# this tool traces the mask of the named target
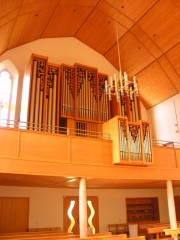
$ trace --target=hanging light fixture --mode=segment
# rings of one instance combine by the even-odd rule
[[[116,96],[116,100],[119,101],[120,101],[120,95],[122,96],[125,94],[131,98],[134,92],[137,96],[138,94],[138,87],[136,79],[136,76],[133,76],[133,80],[131,81],[128,80],[128,76],[126,72],[122,72],[124,73],[122,75],[121,62],[120,53],[118,32],[117,25],[117,21],[116,23],[116,33],[117,41],[118,55],[119,73],[119,78],[115,73],[113,77],[111,76],[110,75],[109,81],[105,81],[105,91],[109,96],[109,100],[111,100],[111,96],[114,95]]]

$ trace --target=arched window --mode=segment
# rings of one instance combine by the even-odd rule
[[[11,114],[12,108],[13,108],[12,103],[12,91],[13,87],[12,80],[10,74],[6,71],[5,70],[0,72],[0,126],[5,126],[9,125],[9,122]]]

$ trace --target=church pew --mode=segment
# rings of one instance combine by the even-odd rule
[[[79,235],[75,235],[71,233],[64,233],[60,232],[60,233],[45,232],[41,233],[40,232],[36,232],[32,234],[27,233],[21,234],[11,234],[4,236],[0,236],[0,239],[9,240],[18,240],[16,239],[25,240],[37,240],[35,239],[42,240],[56,240],[67,239],[71,240],[72,238],[74,239],[78,239],[79,237]],[[103,233],[89,234],[88,237],[89,238],[99,237],[112,235],[111,232],[105,232]]]
[[[8,237],[10,238],[4,238],[10,240],[19,240],[17,239],[26,240],[66,240],[64,239],[71,240],[75,240],[80,239],[79,236],[79,235],[58,235],[51,235],[51,233],[46,233],[48,234],[44,235],[43,236],[37,233],[38,234],[36,234],[32,236],[26,235],[21,238],[20,239],[18,235],[12,235]],[[85,238],[81,238],[81,240],[119,240],[145,240],[145,237],[143,236],[132,238],[127,238],[127,235],[125,234],[113,235],[109,232],[105,232],[107,233],[102,233],[90,234],[89,236]],[[3,237],[4,236],[0,236],[3,238],[0,238],[0,239],[4,239]]]
[[[68,236],[73,234],[74,233],[60,232],[53,232],[49,231],[51,232],[31,232],[15,233],[10,233],[0,234],[0,238],[1,240],[3,236],[3,239],[8,239],[12,237],[12,236],[15,237],[13,236],[19,237],[19,239],[23,238],[24,237],[31,237],[29,238],[33,237],[32,238],[35,236],[40,236],[38,237],[45,236],[50,236],[48,235],[55,236]]]
[[[180,228],[176,228],[174,229],[164,229],[165,235],[169,235],[174,237],[172,238],[175,240],[177,240],[179,235],[180,235]]]
[[[148,238],[150,239],[154,237],[152,236],[155,236],[156,240],[163,239],[169,239],[167,238],[169,237],[165,236],[164,231],[164,229],[169,228],[169,225],[162,225],[160,226],[155,227],[151,228],[148,228],[147,230],[148,234]]]
[[[79,235],[69,234],[58,234],[60,235],[49,233],[44,234],[40,234],[36,233],[38,234],[28,235],[29,234],[23,235],[15,235],[17,234],[13,235],[5,236],[0,236],[0,240],[2,239],[3,240],[19,240],[17,239],[22,240],[37,240],[35,239],[42,240],[59,239],[59,240],[64,239],[79,238]]]
[[[81,238],[81,240],[102,240],[100,239],[105,240],[111,240],[116,239],[114,240],[118,239],[121,240],[125,240],[127,239],[127,235],[125,234],[114,235],[110,234],[106,235],[99,235],[99,236],[94,234],[94,235],[86,237],[87,238]]]

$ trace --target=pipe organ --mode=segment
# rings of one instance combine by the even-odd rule
[[[101,124],[111,118],[110,117],[110,106],[107,94],[105,94],[105,82],[108,78],[107,75],[99,73],[97,69],[79,64],[72,66],[62,64],[61,66],[48,63],[48,59],[45,57],[33,54],[32,56],[30,88],[28,112],[28,121],[29,129],[34,130],[56,133],[58,132],[59,127],[69,127],[69,125],[73,128],[81,128],[78,130],[89,131],[102,131]],[[60,121],[64,119],[67,121]],[[73,124],[71,123],[73,118]]]
[[[115,105],[115,97],[114,95],[111,102],[107,93],[107,89],[108,75],[99,73],[98,69],[79,64],[72,66],[63,64],[60,66],[55,64],[49,63],[47,58],[39,55],[32,55],[31,66],[31,75],[29,95],[28,114],[28,129],[38,131],[43,131],[49,133],[59,133],[72,134],[78,136],[87,137],[91,136],[97,138],[102,136],[104,126],[107,121],[107,127],[112,118],[120,114],[119,123],[115,128],[114,134],[119,142],[119,158],[124,161],[134,160],[135,161],[142,161],[152,162],[150,132],[148,123],[139,121],[141,117],[139,99],[135,91],[128,91],[120,92],[118,100]],[[120,134],[117,137],[117,128]],[[130,82],[129,87],[133,88]]]
[[[152,164],[153,160],[152,151],[152,146],[150,130],[150,126],[148,121],[143,121],[143,120],[136,122],[129,122],[127,117],[117,116],[112,118],[108,121],[103,124],[103,131],[107,131],[111,133],[111,137],[113,141],[112,149],[113,163],[115,164],[119,164],[130,165],[128,164],[143,165],[141,166]]]
[[[29,129],[34,130],[52,132],[58,132],[58,128],[61,127],[62,118],[66,120],[66,123],[62,125],[68,128],[69,124],[69,118],[74,120],[74,127],[71,122],[71,126],[75,128],[78,126],[87,126],[82,128],[88,130],[93,130],[92,126],[98,125],[100,127],[93,127],[95,132],[98,128],[101,132],[101,127],[102,123],[107,121],[112,117],[118,114],[119,115],[128,117],[129,121],[135,122],[141,119],[140,112],[139,99],[135,93],[125,94],[127,93],[120,94],[119,104],[110,103],[108,94],[106,92],[106,82],[108,82],[108,75],[104,74],[98,72],[98,69],[79,64],[72,66],[62,64],[61,66],[48,63],[48,59],[49,58],[33,54],[32,59],[31,76],[28,115]],[[129,87],[134,88],[131,85]]]

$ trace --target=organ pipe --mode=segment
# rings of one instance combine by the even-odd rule
[[[32,72],[31,77],[32,75],[32,80],[30,86],[30,97],[29,102],[28,121],[30,126],[29,129],[33,130],[37,130],[42,127],[41,126],[42,122],[41,123],[43,112],[42,101],[44,94],[45,81],[46,73],[46,69],[47,63],[45,58],[35,57],[32,61]]]
[[[32,124],[28,129],[35,130],[45,130],[48,132],[56,132],[55,126],[59,126],[60,119],[63,118],[67,119],[71,118],[75,120],[92,123],[102,123],[108,121],[114,114],[107,94],[106,93],[106,82],[108,82],[108,75],[99,73],[97,69],[85,65],[77,64],[73,66],[62,64],[61,67],[61,79],[60,76],[60,70],[58,65],[53,64],[49,64],[47,58],[35,55],[33,59],[31,80],[29,113],[28,121]],[[115,105],[115,108],[120,108],[114,112],[128,118],[128,120],[134,122],[139,121],[140,117],[139,103],[139,99],[133,91],[128,94],[124,94],[120,93],[118,100],[118,104]],[[88,130],[95,129],[95,125],[89,124]],[[78,125],[83,128],[83,123]]]
[[[53,65],[49,65],[48,68],[47,87],[46,97],[46,101],[47,107],[46,105],[47,112],[46,123],[48,132],[55,132],[55,127],[57,126],[56,115],[59,113],[57,112],[56,114],[56,111],[58,103],[57,92],[58,82],[59,70],[59,66]]]

